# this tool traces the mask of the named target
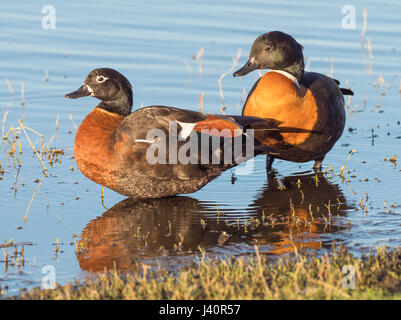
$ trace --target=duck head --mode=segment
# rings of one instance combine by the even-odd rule
[[[295,77],[298,81],[300,83],[302,79],[304,68],[304,60],[302,50],[303,48],[294,38],[287,34],[279,31],[273,31],[261,35],[255,40],[252,46],[248,61],[242,68],[234,72],[233,76],[243,76],[256,69],[269,69],[286,71]]]
[[[130,115],[133,103],[132,98],[132,88],[130,82],[120,73],[115,70],[108,68],[100,68],[94,70],[89,73],[81,87],[75,91],[65,95],[65,98],[70,98],[74,99],[87,96],[93,96],[101,100],[101,103],[96,107],[125,116]]]

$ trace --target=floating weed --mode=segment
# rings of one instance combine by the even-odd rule
[[[331,60],[330,73],[328,76],[332,78],[334,73],[334,57],[331,57]]]
[[[44,169],[44,173],[46,177],[47,168],[42,159],[38,153],[35,147],[32,143],[29,137],[29,136],[26,131],[23,123],[21,119],[17,120],[19,121],[21,128],[23,131],[27,139],[33,150],[39,159],[42,164],[42,165]]]
[[[5,134],[5,125],[6,121],[9,111],[6,111],[4,114],[2,125],[2,135],[4,141],[5,139],[6,141],[7,137]]]
[[[180,232],[178,235],[180,239],[179,238],[178,247],[181,248],[182,246],[184,241],[184,237]]]
[[[69,117],[72,123],[75,130],[77,130],[77,127],[72,117],[72,115],[73,114],[69,113]]]
[[[233,171],[231,173],[231,184],[235,184],[235,183],[238,179],[235,175]]]
[[[329,220],[329,224],[331,224],[331,204],[329,199],[328,204],[324,204],[325,208],[326,207],[328,211]]]
[[[216,209],[218,218],[220,215],[220,213],[218,204],[216,204]]]
[[[104,202],[104,186],[102,186],[101,189],[101,203],[103,208],[107,210],[108,210],[105,205]]]
[[[305,71],[309,71],[308,70],[310,66],[310,62],[311,62],[310,58],[308,58],[307,61],[306,65],[304,69]]]
[[[309,212],[312,222],[314,222],[313,214],[312,207],[312,203],[310,203],[308,208],[309,210]]]
[[[24,81],[22,81],[20,82],[21,86],[21,105],[24,106],[25,104],[24,88]]]
[[[238,112],[241,108],[243,104],[245,99],[247,96],[245,86],[242,90],[242,94],[240,99],[238,103],[236,105],[236,109]]]
[[[316,188],[317,187],[319,186],[319,178],[317,174],[315,174],[314,179]]]
[[[336,201],[337,199],[337,211],[340,211],[341,203],[340,199],[337,197]]]
[[[8,78],[5,79],[5,80],[9,90],[12,96],[13,97],[14,97],[15,93],[10,82]]]
[[[203,106],[204,94],[205,93],[201,92],[199,105],[198,106],[198,110],[201,112],[203,112]]]
[[[203,48],[202,46],[197,53],[197,54],[192,57],[193,59],[194,60],[198,62],[199,70],[200,75],[202,76],[203,70],[203,58],[202,60],[205,50],[204,46]]]
[[[289,203],[290,211],[292,216],[295,216],[295,208],[292,201],[292,200],[291,196],[289,199],[290,205]]]
[[[167,237],[171,236],[172,234],[172,227],[171,222],[172,221],[168,220],[168,232],[169,230],[168,234],[164,235]]]
[[[330,178],[329,176],[330,179],[333,178],[334,170],[333,164],[331,164],[330,167]]]
[[[262,224],[266,223],[265,222],[265,219],[266,217],[264,209],[262,209]]]
[[[390,85],[386,82],[382,76],[381,74],[378,79],[373,83],[373,85],[375,88],[378,84],[381,88],[383,86],[387,88],[388,90],[390,87]]]
[[[343,180],[344,178],[343,174],[346,166],[346,165],[350,158],[356,151],[355,149],[352,149],[349,154],[345,162],[340,171],[340,176]]]
[[[351,122],[353,121],[352,115],[352,111],[350,109],[351,95],[349,95],[347,99],[346,106],[347,111],[349,115]]]
[[[368,51],[369,59],[369,64],[367,65],[367,69],[369,74],[372,75],[372,71],[373,65],[372,66],[373,58],[372,47],[370,38],[367,38]]]
[[[367,27],[367,11],[365,8],[363,11],[363,23],[361,31],[361,36],[360,34],[361,40],[361,45],[363,49],[364,43],[364,39]]]
[[[30,201],[27,208],[23,219],[23,223],[25,223],[27,219],[28,214],[32,204],[37,194],[38,190],[41,185],[43,181],[46,176],[45,173],[41,178],[39,182],[37,187],[36,188],[33,193]]]
[[[191,76],[194,72],[190,65],[185,61],[184,62],[184,63],[186,67],[190,74]]]
[[[237,65],[243,49],[239,48],[236,57],[233,58],[233,63],[230,69],[228,70],[220,76],[218,80],[220,96],[221,97],[222,105],[221,109],[220,109],[223,114],[225,114],[225,112],[224,112],[226,108],[224,96],[222,86],[222,82],[223,78],[229,74],[234,70]]]
[[[55,250],[55,254],[57,254],[57,252],[58,252],[60,248],[59,247],[60,241],[57,237],[56,239],[55,246],[56,246]]]
[[[389,159],[390,162],[395,166],[396,166],[397,160],[396,155],[395,155]]]
[[[294,242],[293,236],[292,234],[292,230],[293,229],[289,228],[289,237],[290,243],[293,248],[293,250],[296,256],[298,256],[298,253],[299,255],[298,249],[295,243]]]

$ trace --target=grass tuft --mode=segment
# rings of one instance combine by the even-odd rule
[[[136,300],[141,299],[246,299],[401,299],[401,248],[393,250],[378,249],[376,254],[364,255],[360,258],[356,258],[344,248],[335,249],[332,253],[320,257],[292,256],[287,256],[274,261],[256,248],[256,255],[246,258],[230,258],[217,261],[213,261],[206,259],[202,262],[179,268],[178,273],[172,274],[162,269],[152,270],[147,266],[141,269],[147,271],[140,274],[119,275],[117,271],[100,275],[96,279],[87,280],[83,283],[77,282],[63,286],[58,286],[52,290],[43,290],[36,288],[28,292],[23,292],[20,297],[12,297],[16,299],[130,299]],[[355,289],[343,289],[344,267],[355,269]]]

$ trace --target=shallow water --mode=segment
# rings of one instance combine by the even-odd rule
[[[149,1],[140,4],[122,1],[71,4],[60,1],[53,1],[56,12],[56,30],[44,30],[41,24],[43,1],[2,2],[0,6],[1,34],[0,41],[0,121],[7,115],[3,133],[19,126],[19,119],[42,135],[46,145],[65,151],[51,167],[47,158],[49,177],[43,178],[41,165],[22,131],[16,132],[21,142],[22,155],[17,144],[12,158],[12,133],[3,142],[0,159],[4,174],[0,174],[0,240],[17,244],[0,250],[9,253],[8,264],[0,254],[0,286],[9,294],[17,294],[20,288],[40,285],[44,276],[41,269],[48,264],[56,268],[56,281],[62,284],[86,276],[88,270],[97,271],[118,266],[121,270],[134,271],[138,262],[154,263],[158,259],[170,268],[200,255],[200,248],[214,258],[253,253],[255,243],[262,253],[273,255],[287,254],[295,249],[319,255],[336,240],[359,253],[382,245],[397,246],[401,245],[400,168],[398,162],[388,160],[394,156],[401,157],[400,67],[401,57],[399,16],[401,5],[396,1],[353,1],[356,11],[356,30],[344,30],[341,25],[343,3],[300,2],[222,1],[173,2]],[[106,189],[102,204],[101,187],[85,178],[76,167],[72,154],[75,128],[97,102],[93,99],[65,100],[64,94],[78,88],[89,71],[97,67],[112,67],[123,73],[133,83],[135,108],[155,104],[168,105],[197,110],[201,93],[204,92],[203,111],[218,114],[222,105],[218,83],[219,76],[229,70],[238,51],[242,49],[239,65],[245,62],[255,36],[270,30],[282,30],[291,34],[303,45],[309,70],[329,74],[354,90],[355,96],[350,99],[346,131],[324,161],[325,174],[316,177],[311,170],[312,163],[299,164],[277,161],[274,165],[278,172],[276,179],[267,180],[264,169],[265,159],[261,156],[255,159],[253,175],[238,175],[235,169],[228,171],[196,193],[173,199],[151,200],[137,203]],[[239,113],[245,96],[258,76],[255,72],[243,78],[224,77],[222,83],[227,113]],[[367,28],[361,48],[362,9],[367,9]],[[42,143],[39,136],[28,130],[31,140],[40,151]],[[348,162],[342,180],[339,174],[352,148],[356,150]],[[200,61],[192,58],[202,47],[205,51]],[[21,80],[24,85],[25,104],[21,106]],[[15,94],[12,95],[5,79],[9,80]],[[368,37],[371,44],[373,58],[369,56]],[[280,180],[287,188],[279,191]],[[232,173],[238,179],[231,184]],[[20,254],[23,242],[23,264]]]

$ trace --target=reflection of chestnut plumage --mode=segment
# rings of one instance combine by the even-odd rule
[[[205,203],[189,197],[180,197],[140,200],[128,199],[121,201],[101,216],[91,221],[82,232],[77,254],[80,267],[84,270],[95,271],[111,270],[115,265],[119,271],[135,271],[137,259],[142,261],[161,258],[166,249],[169,256],[176,255],[187,255],[198,252],[199,245],[210,252],[225,247],[232,254],[232,248],[255,244],[261,245],[261,251],[273,254],[279,254],[294,250],[293,246],[316,249],[321,247],[320,234],[341,231],[341,226],[333,220],[339,215],[343,215],[349,207],[339,187],[329,182],[321,175],[294,175],[281,179],[286,189],[280,192],[277,187],[277,179],[271,178],[258,199],[251,204],[242,217],[248,221],[237,227],[238,211],[232,216],[229,210],[220,205],[218,217],[215,203]],[[327,225],[323,218],[328,216],[326,207],[330,201],[333,225]],[[313,221],[310,216],[309,205],[313,213]]]
[[[279,254],[293,250],[294,245],[298,248],[306,248],[319,249],[322,245],[321,240],[319,235],[327,232],[336,232],[344,228],[334,220],[339,216],[343,216],[350,207],[347,203],[345,198],[338,185],[332,184],[325,178],[323,174],[311,174],[307,175],[297,175],[289,176],[279,179],[271,176],[261,196],[250,206],[251,210],[257,210],[260,215],[268,217],[267,220],[275,226],[273,230],[264,229],[261,234],[257,237],[259,243],[266,243],[271,244],[275,247],[270,253]]]
[[[216,243],[218,235],[210,235],[202,226],[200,222],[202,206],[198,200],[188,197],[174,197],[170,198],[139,200],[129,199],[121,201],[101,216],[91,222],[86,226],[81,235],[80,248],[78,259],[81,268],[90,271],[100,271],[114,268],[114,263],[119,270],[129,270],[135,268],[136,257],[144,259],[157,257],[162,254],[164,248],[171,253],[180,250],[195,250],[199,245],[206,246]]]
[[[270,176],[261,196],[251,205],[258,208],[265,208],[278,215],[285,215],[288,211],[290,198],[295,207],[303,208],[309,210],[309,205],[312,204],[312,210],[316,213],[317,207],[322,209],[330,202],[336,209],[339,201],[341,203],[340,210],[348,208],[345,198],[338,185],[330,183],[322,174],[309,174],[305,175],[297,175],[287,176],[281,179]]]

